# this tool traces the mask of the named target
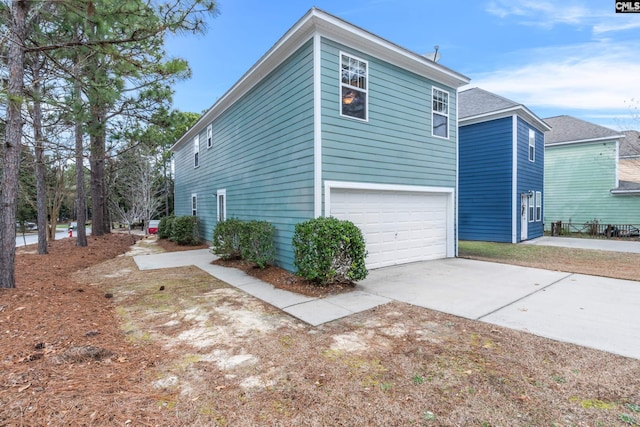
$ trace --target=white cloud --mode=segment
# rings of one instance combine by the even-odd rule
[[[501,18],[514,18],[522,25],[550,28],[560,24],[591,28],[593,34],[597,35],[605,33],[633,30],[640,27],[640,22],[634,14],[615,14],[612,2],[605,6],[601,2],[571,1],[525,0],[521,1],[503,0],[491,0],[486,7],[487,12]]]
[[[565,110],[588,110],[601,113],[610,113],[614,110],[621,112],[628,109],[630,99],[640,99],[640,87],[637,83],[637,78],[640,74],[640,62],[632,49],[610,43],[599,42],[580,45],[538,49],[525,52],[521,64],[503,68],[495,72],[476,74],[471,84],[501,95],[531,107],[535,106]]]
[[[593,29],[593,33],[596,34],[610,33],[611,32],[632,30],[640,27],[640,19],[636,16],[628,17],[630,16],[622,17],[617,17],[616,15],[615,19],[611,19],[594,25]]]
[[[559,23],[568,24],[580,25],[585,23],[593,17],[593,11],[583,6],[583,3],[574,2],[570,3],[563,2],[561,3],[543,0],[529,0],[516,2],[508,0],[491,0],[487,6],[486,11],[501,18],[506,18],[512,16],[521,18],[521,24],[549,27]]]

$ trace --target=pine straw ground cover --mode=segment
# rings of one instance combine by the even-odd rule
[[[626,358],[403,304],[394,303],[313,328],[193,267],[139,272],[130,255],[165,250],[154,239],[140,239],[131,252],[132,236],[114,234],[90,240],[88,248],[76,248],[71,240],[52,242],[47,257],[21,252],[17,259],[17,290],[0,290],[0,425],[186,426],[321,425],[362,426],[366,425],[473,426],[627,426],[640,424],[640,360]]]

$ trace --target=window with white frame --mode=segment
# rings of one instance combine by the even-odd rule
[[[194,138],[194,167],[198,167],[199,165],[199,135],[196,135]]]
[[[527,201],[528,205],[528,221],[532,223],[535,219],[535,193],[532,191],[528,193],[528,199]]]
[[[529,161],[534,162],[535,160],[535,131],[531,129],[529,131],[529,146],[528,157]]]
[[[434,87],[432,90],[432,135],[445,138],[449,137],[448,133],[449,117],[449,93]]]
[[[192,214],[192,216],[197,216],[197,194],[192,194],[191,196]]]
[[[220,223],[221,222],[226,220],[226,189],[222,189],[217,191],[217,219]]]
[[[536,199],[535,203],[536,209],[536,217],[535,215],[536,221],[541,221],[542,215],[541,216],[542,210],[542,196],[540,191],[536,191]]]
[[[213,135],[212,130],[212,126],[210,123],[207,128],[207,148],[211,148],[213,143]]]
[[[368,82],[368,62],[351,56],[347,54],[340,53],[341,63],[341,115],[363,120],[368,120],[367,108]]]

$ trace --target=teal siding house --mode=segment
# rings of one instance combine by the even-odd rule
[[[314,7],[303,17],[172,146],[175,164],[175,211],[177,215],[197,215],[202,239],[210,242],[216,222],[229,218],[267,220],[275,226],[277,264],[289,270],[294,270],[291,241],[296,223],[320,216],[332,216],[353,221],[363,232],[368,249],[367,267],[374,268],[414,261],[456,256],[455,233],[457,170],[457,89],[470,81],[467,77]]]
[[[640,226],[640,168],[637,132],[619,132],[569,116],[565,115],[544,119],[553,129],[547,134],[546,143],[545,185],[546,190],[545,207],[545,228],[550,229],[552,222],[572,223],[578,226],[582,224],[597,222],[601,224]]]
[[[550,130],[549,126],[523,105],[498,95],[479,88],[460,91],[458,98],[459,108],[459,239],[515,243],[542,236],[544,232],[543,225],[544,170],[545,158],[544,144],[545,132]]]

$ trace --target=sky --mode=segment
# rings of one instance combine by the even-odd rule
[[[210,107],[302,17],[314,6],[416,53],[423,54],[432,52],[437,44],[441,56],[439,63],[470,78],[471,84],[463,88],[479,87],[524,105],[541,118],[566,114],[617,130],[640,129],[640,13],[615,14],[615,1],[611,0],[360,0],[343,1],[331,0],[218,0],[219,14],[209,20],[206,35],[185,35],[171,38],[167,44],[168,55],[188,60],[192,70],[192,78],[175,84],[174,107],[182,111],[203,112]]]

